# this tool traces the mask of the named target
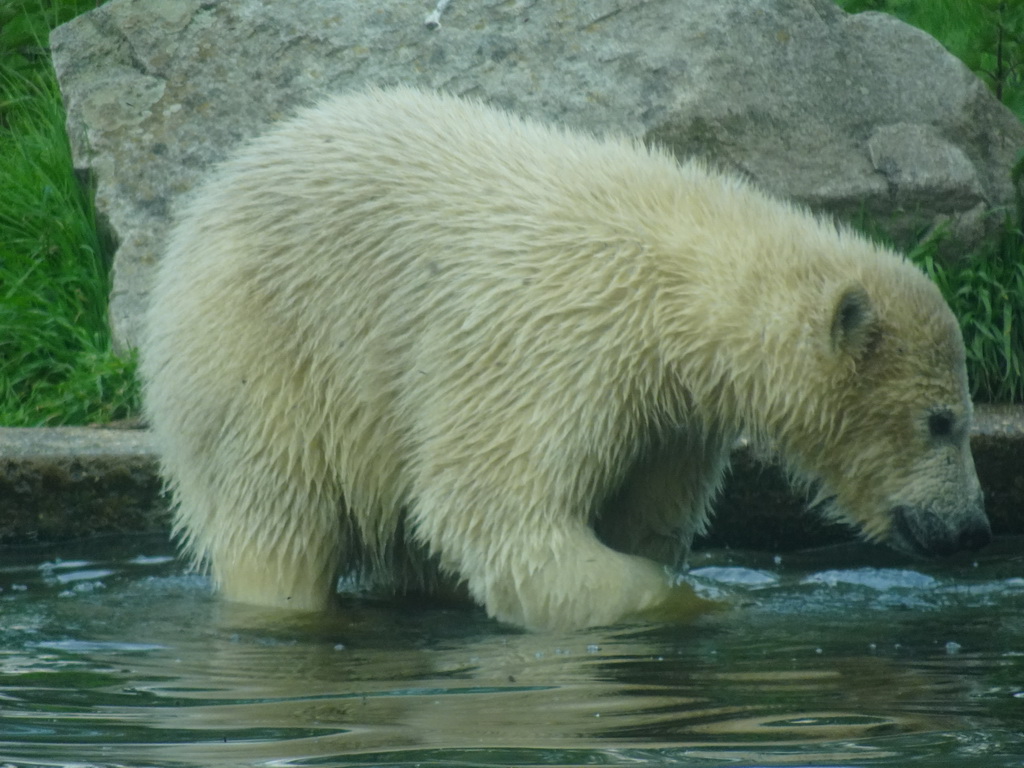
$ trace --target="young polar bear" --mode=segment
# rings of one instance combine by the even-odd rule
[[[985,543],[990,536],[968,443],[971,413],[959,327],[934,286],[903,258],[728,176],[622,139],[601,140],[523,120],[475,102],[402,88],[339,96],[300,113],[241,150],[199,191],[177,224],[155,281],[142,360],[147,409],[176,508],[176,530],[229,600],[318,611],[331,602],[339,574],[356,570],[400,589],[430,586],[432,568],[460,583],[495,618],[533,628],[579,628],[688,604],[685,590],[669,578],[706,522],[734,440],[741,431],[779,453],[797,477],[822,483],[830,514],[859,526],[865,536],[917,554],[944,554]]]

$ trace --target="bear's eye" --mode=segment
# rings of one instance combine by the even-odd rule
[[[936,438],[948,438],[953,434],[955,423],[955,417],[949,410],[939,410],[930,414],[928,418],[928,427],[931,437]]]

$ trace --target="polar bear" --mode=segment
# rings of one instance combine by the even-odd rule
[[[705,524],[734,440],[742,433],[781,456],[795,477],[818,485],[826,513],[858,526],[865,536],[925,556],[981,546],[991,538],[967,438],[972,416],[959,326],[935,287],[906,259],[728,175],[622,138],[601,139],[528,121],[473,101],[404,87],[338,96],[301,112],[242,149],[214,173],[181,214],[155,278],[141,363],[147,407],[184,545],[230,600],[319,611],[331,604],[339,575],[354,569],[398,589],[421,588],[442,573],[502,621],[532,628],[579,628],[687,604],[688,593],[671,578]]]

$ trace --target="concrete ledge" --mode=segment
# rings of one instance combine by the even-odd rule
[[[160,493],[161,486],[150,434],[142,430],[70,427],[47,429],[0,428],[0,545],[62,540],[103,534],[150,532],[169,529],[169,517]]]
[[[84,428],[30,429],[0,428],[0,545],[8,546],[120,533],[166,532],[170,529],[167,505],[161,495],[156,461],[149,433],[143,430]],[[804,500],[791,492],[778,468],[760,464],[742,448],[735,452],[732,471],[709,534],[702,543],[710,545],[779,550],[818,545],[851,538],[851,532],[842,526],[826,524],[804,510]],[[997,535],[1024,533],[1024,407],[979,407],[972,442],[976,465],[986,494],[987,510]]]

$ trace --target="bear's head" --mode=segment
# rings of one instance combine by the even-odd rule
[[[934,285],[914,269],[901,269],[893,273],[864,276],[864,280],[832,286],[818,348],[825,357],[824,409],[817,414],[819,429],[827,438],[815,448],[819,455],[800,457],[824,483],[830,513],[857,525],[869,539],[885,541],[896,549],[917,555],[940,556],[983,546],[992,538],[968,441],[973,411],[967,383],[964,346],[958,323]]]

